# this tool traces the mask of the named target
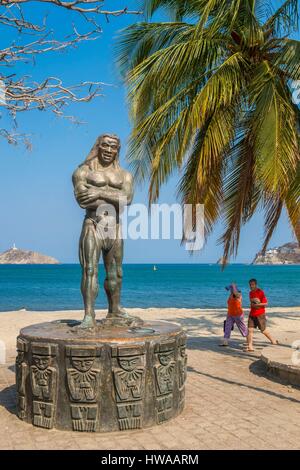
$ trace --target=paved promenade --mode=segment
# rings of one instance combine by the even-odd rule
[[[60,318],[81,318],[82,312],[60,312],[50,313],[26,312],[0,313],[0,340],[5,341],[7,348],[7,364],[0,366],[0,449],[7,449],[192,449],[298,449],[300,430],[300,389],[286,385],[284,382],[276,381],[267,376],[263,364],[259,359],[261,350],[267,343],[257,331],[255,338],[256,351],[252,354],[242,352],[243,339],[234,331],[231,347],[221,349],[218,345],[222,329],[224,312],[181,309],[148,309],[143,311],[138,309],[128,310],[147,319],[161,319],[180,322],[188,334],[188,376],[186,390],[186,406],[184,412],[176,419],[168,423],[146,430],[106,434],[91,434],[39,429],[20,421],[15,415],[14,354],[14,346],[16,334],[22,326]],[[283,345],[288,345],[296,339],[300,339],[300,308],[294,309],[269,309],[270,326]]]

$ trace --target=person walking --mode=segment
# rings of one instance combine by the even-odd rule
[[[254,329],[257,328],[263,333],[270,342],[274,345],[278,344],[278,341],[273,338],[267,328],[267,321],[265,311],[266,306],[268,305],[268,301],[263,290],[258,287],[257,279],[250,279],[249,283],[250,291],[249,295],[251,307],[249,316],[248,321],[248,329],[247,346],[246,350],[250,352],[254,351],[253,345],[253,341]]]
[[[244,320],[244,314],[242,306],[242,296],[240,292],[235,284],[232,284],[225,289],[230,290],[230,295],[227,301],[228,309],[227,313],[227,317],[225,321],[224,334],[223,342],[219,345],[225,347],[229,345],[228,344],[234,324],[236,324],[239,330],[243,337],[247,337],[248,333],[247,327]]]

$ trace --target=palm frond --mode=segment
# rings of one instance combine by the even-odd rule
[[[286,0],[276,11],[265,23],[263,27],[265,31],[271,31],[275,34],[279,34],[283,33],[285,34],[289,34],[293,31],[297,31],[299,24],[299,4],[298,0]]]
[[[246,221],[256,208],[260,198],[260,190],[256,183],[254,174],[255,162],[255,154],[253,144],[251,128],[253,124],[252,120],[249,116],[244,125],[241,125],[237,139],[231,153],[232,157],[232,166],[225,176],[224,189],[224,202],[223,207],[224,215],[225,231],[220,241],[223,245],[223,267],[227,264],[229,257],[237,254],[242,224]]]
[[[148,19],[152,17],[157,10],[161,8],[165,9],[172,19],[182,19],[183,17],[187,17],[197,15],[201,12],[201,8],[203,5],[203,0],[142,0],[142,9]]]
[[[236,52],[225,59],[221,65],[214,71],[208,79],[195,99],[193,104],[191,122],[194,129],[200,128],[207,116],[214,112],[215,109],[219,107],[229,106],[240,93],[243,89],[247,80],[247,71],[249,71],[249,65],[240,52]]]
[[[197,38],[209,24],[212,34],[214,30],[220,29],[220,24],[224,24],[224,15],[227,16],[228,8],[228,0],[206,0],[203,4],[201,9],[201,13],[195,32]],[[236,0],[239,4],[241,0]],[[231,3],[236,3],[235,1]]]
[[[168,22],[164,23],[136,23],[120,31],[116,39],[115,52],[117,64],[120,71],[125,79],[127,73],[141,63],[155,52],[163,48],[186,41],[190,38],[194,30],[194,26],[186,23],[178,22]]]
[[[177,134],[181,136],[185,128],[185,121],[191,102],[199,86],[201,79],[193,82],[187,87],[183,89],[162,105],[154,112],[133,129],[130,137],[128,149],[128,159],[135,178],[139,181],[142,181],[151,174],[154,157],[157,160],[169,141],[169,136],[176,130]],[[175,162],[177,162],[176,153],[172,147],[170,154]],[[149,133],[150,128],[153,133]]]
[[[294,232],[299,244],[300,244],[300,163],[299,163],[295,179],[292,183],[290,189],[287,194],[285,200],[285,204],[288,214],[290,222]]]
[[[265,215],[265,232],[263,245],[261,250],[264,255],[275,229],[276,228],[280,218],[284,205],[283,199],[279,196],[273,196],[265,195],[264,201]]]
[[[291,181],[294,177],[299,159],[298,144],[298,138],[296,128],[296,122],[297,118],[295,112],[281,80],[273,74],[272,70],[267,62],[263,62],[256,70],[256,74],[252,82],[250,92],[250,98],[251,106],[255,108],[253,115],[254,122],[252,138],[254,143],[254,149],[256,156],[255,172],[256,176],[267,192],[284,195],[287,191]]]
[[[131,105],[131,116],[134,121],[139,122],[169,99],[181,89],[186,86],[201,75],[201,70],[204,75],[220,62],[225,51],[221,40],[215,39],[214,40],[203,38],[197,41],[189,41],[169,46],[156,52],[146,59],[139,65],[132,69],[128,77],[129,100]],[[152,93],[155,88],[155,94]]]
[[[237,112],[237,108],[231,107],[223,107],[217,109],[213,115],[208,118],[200,130],[196,134],[194,143],[188,155],[183,174],[178,186],[178,194],[183,204],[191,204],[193,208],[193,217],[192,224],[194,230],[196,221],[196,204],[204,204],[205,210],[205,229],[206,237],[211,231],[213,226],[220,214],[220,206],[223,195],[223,180],[224,172],[228,162],[228,156],[230,147],[234,139]]]
[[[209,29],[210,33],[212,37],[219,32],[222,31],[228,35],[237,33],[237,36],[241,36],[242,42],[254,45],[263,40],[263,34],[261,26],[255,13],[255,7],[252,7],[257,3],[250,0],[205,0],[197,25],[195,29],[195,38],[201,37],[201,35],[205,29]]]
[[[144,119],[134,129],[131,136],[129,148],[129,159],[135,175],[140,181],[149,174],[145,170],[150,160],[155,162],[156,170],[154,174],[159,175],[159,166],[160,158],[166,154],[171,155],[179,168],[198,130],[202,128],[208,118],[221,108],[232,105],[238,98],[244,83],[242,67],[247,67],[247,63],[241,59],[240,55],[237,53],[226,60],[207,81],[203,88],[201,77],[182,90]],[[161,177],[156,180],[155,194],[157,195],[159,191],[157,184],[162,182]],[[174,148],[174,142],[178,143]],[[151,164],[151,172],[154,169]]]
[[[276,43],[281,46],[279,50],[278,49],[271,59],[272,66],[276,68],[278,73],[283,75],[289,79],[296,80],[300,80],[300,41],[295,40],[291,39],[284,39]]]

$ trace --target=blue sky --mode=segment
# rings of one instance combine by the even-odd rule
[[[0,139],[0,204],[1,224],[0,251],[7,249],[15,242],[18,247],[43,252],[67,263],[77,262],[77,248],[83,216],[83,212],[74,201],[71,179],[72,172],[85,158],[98,135],[104,132],[113,132],[119,134],[123,143],[121,158],[122,165],[126,167],[126,143],[130,130],[126,106],[125,91],[119,78],[113,57],[113,42],[118,30],[138,19],[133,16],[123,16],[106,22],[104,17],[100,19],[104,31],[98,41],[81,44],[77,49],[62,53],[51,53],[38,57],[35,66],[27,65],[18,68],[18,72],[31,75],[39,81],[49,75],[61,77],[66,84],[78,83],[85,80],[106,82],[113,86],[103,86],[104,96],[91,103],[72,106],[69,111],[88,124],[77,126],[46,112],[35,112],[25,113],[18,118],[19,131],[32,134],[33,150],[29,152],[21,146],[10,146]],[[214,262],[221,256],[222,248],[216,243],[223,229],[219,223],[203,250],[191,257],[180,244],[179,240],[150,240],[126,241],[125,262],[132,263],[197,263]],[[71,32],[71,23],[74,19],[82,32],[86,26],[78,16],[51,6],[26,5],[25,9],[32,18],[41,18],[41,12],[48,12],[48,24],[55,29],[56,35],[62,37]],[[243,229],[237,262],[250,262],[260,247],[263,235],[263,219],[260,213]],[[291,241],[293,237],[287,219],[284,214],[271,242],[271,246]],[[175,175],[162,190],[159,203],[175,203],[177,179]],[[138,1],[119,0],[115,2],[106,1],[107,7],[117,8],[126,5],[130,8],[136,8]],[[140,188],[136,188],[134,202],[147,203],[147,184]],[[13,39],[11,33],[1,40],[1,45]]]

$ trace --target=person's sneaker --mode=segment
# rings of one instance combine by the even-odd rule
[[[221,341],[223,342],[218,345],[221,347],[227,347],[228,345],[228,340],[223,339],[225,340]]]

